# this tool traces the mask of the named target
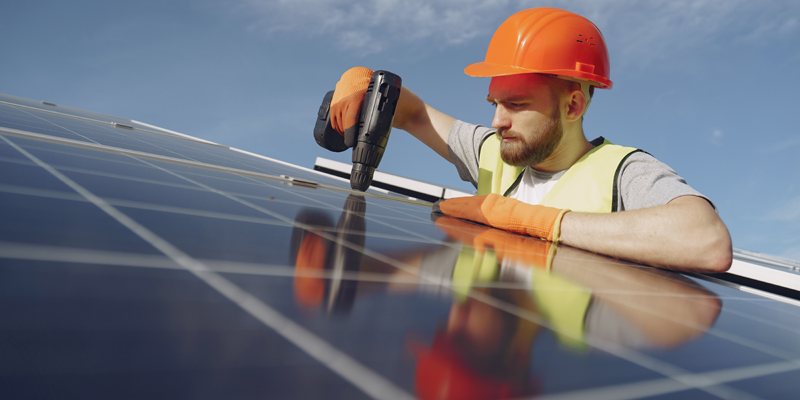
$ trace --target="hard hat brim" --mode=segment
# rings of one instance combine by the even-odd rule
[[[531,73],[535,73],[553,75],[589,81],[595,86],[600,89],[610,89],[613,84],[610,80],[594,74],[579,71],[565,70],[536,70],[505,65],[491,63],[485,62],[474,63],[467,66],[464,71],[467,75],[475,77],[493,77]]]
[[[538,72],[533,70],[505,65],[496,64],[484,62],[469,64],[464,70],[465,74],[475,77],[490,77],[510,75],[530,73],[534,73]]]

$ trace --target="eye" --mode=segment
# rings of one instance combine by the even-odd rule
[[[491,107],[495,108],[497,107],[497,103],[495,102],[491,102],[489,103]]]

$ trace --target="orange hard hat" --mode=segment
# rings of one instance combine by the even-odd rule
[[[488,48],[485,61],[469,65],[465,69],[466,74],[477,77],[489,77],[527,73],[535,73],[555,75],[570,80],[587,81],[598,88],[611,89],[609,57],[605,42],[601,32],[590,20],[571,12],[555,8],[542,7],[520,11],[508,18],[497,30],[494,34]]]

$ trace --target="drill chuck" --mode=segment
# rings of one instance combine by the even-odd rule
[[[352,190],[362,191],[366,191],[371,185],[375,168],[366,164],[354,163],[350,178],[350,182]]]

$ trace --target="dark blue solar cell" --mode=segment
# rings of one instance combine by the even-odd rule
[[[87,202],[56,199],[24,194],[2,193],[3,207],[0,207],[0,241],[56,246],[60,246],[137,253],[158,253],[155,249],[114,219],[110,217],[93,204]]]
[[[4,190],[10,190],[9,186],[12,186],[19,190],[28,189],[42,189],[50,191],[64,192],[71,194],[75,193],[72,189],[45,170],[29,160],[20,160],[8,161],[4,160],[0,161],[0,185],[3,185]]]
[[[788,372],[783,372],[761,376],[734,382],[728,384],[732,387],[765,399],[788,399],[795,398],[798,393],[797,383],[800,379],[800,371],[795,369]]]

